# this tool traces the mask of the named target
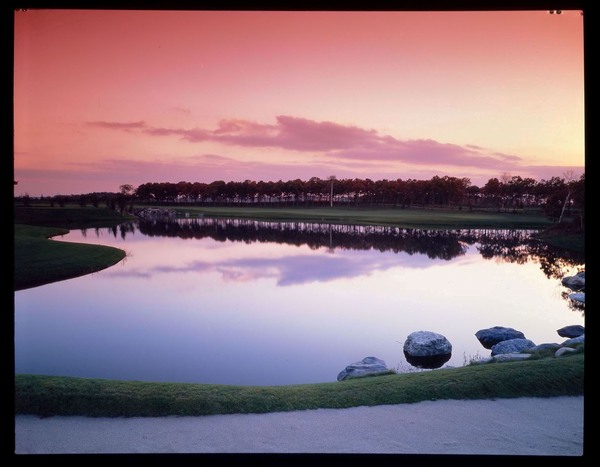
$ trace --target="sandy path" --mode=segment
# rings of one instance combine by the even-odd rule
[[[357,453],[579,456],[584,454],[584,410],[583,397],[554,397],[461,401],[429,401],[410,404],[342,409],[324,409],[263,414],[242,414],[193,417],[129,418],[52,417],[42,419],[35,416],[17,416],[15,420],[15,454],[122,453]]]

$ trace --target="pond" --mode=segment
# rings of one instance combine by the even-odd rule
[[[432,371],[413,368],[403,357],[403,343],[411,332],[423,330],[442,334],[452,343],[452,356],[444,366],[464,366],[468,361],[491,355],[474,336],[478,330],[498,325],[517,329],[536,344],[564,341],[555,331],[564,326],[584,323],[584,309],[569,300],[559,278],[576,273],[585,266],[583,258],[563,254],[530,239],[531,231],[485,230],[432,231],[383,227],[284,222],[276,223],[229,219],[198,218],[171,220],[138,221],[111,228],[76,230],[54,240],[110,245],[127,251],[124,261],[95,274],[15,292],[15,372],[24,373],[129,380],[252,385],[280,385],[333,382],[345,367],[370,355],[385,360],[387,367],[402,371]]]

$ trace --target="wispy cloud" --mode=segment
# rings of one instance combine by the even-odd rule
[[[401,140],[390,135],[382,134],[373,129],[368,129],[326,121],[318,121],[290,116],[281,115],[276,117],[276,124],[264,124],[242,119],[225,119],[220,121],[216,129],[191,128],[193,129],[153,127],[143,121],[126,123],[116,122],[88,122],[89,125],[110,129],[131,131],[135,130],[151,136],[177,136],[192,143],[198,143],[207,141],[236,146],[247,147],[278,148],[291,151],[303,152],[312,155],[316,153],[337,161],[380,161],[415,164],[423,166],[441,165],[465,167],[490,168],[498,170],[509,170],[521,162],[521,158],[515,155],[499,153],[471,144],[462,145],[443,143],[431,139]]]
[[[402,141],[387,136],[386,143],[360,148],[334,152],[335,157],[346,159],[367,160],[373,160],[408,163],[423,166],[440,165],[500,169],[513,167],[522,160],[516,156],[494,153],[471,147],[439,142],[429,139],[412,140]]]
[[[218,141],[228,144],[243,146],[272,147],[304,152],[327,152],[358,147],[371,147],[378,144],[380,138],[374,130],[366,130],[353,126],[346,126],[330,122],[318,122],[302,118],[287,116],[277,116],[277,125],[266,125],[240,120],[224,120],[219,123],[219,129],[214,132]]]

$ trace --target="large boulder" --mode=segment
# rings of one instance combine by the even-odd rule
[[[512,328],[497,326],[494,327],[478,330],[475,335],[484,348],[489,349],[500,342],[512,339],[524,339],[525,337],[523,333]]]
[[[569,325],[571,326],[566,326],[557,330],[557,332],[560,337],[571,338],[579,337],[585,333],[585,328],[580,325]]]
[[[519,353],[524,350],[530,349],[536,346],[530,339],[519,338],[502,341],[492,346],[491,351],[491,355],[494,356],[500,354]]]
[[[578,291],[585,288],[585,272],[583,271],[573,276],[568,276],[564,277],[561,281],[562,285],[574,291]]]
[[[362,360],[349,365],[337,375],[337,380],[340,381],[355,378],[385,374],[389,374],[391,370],[387,368],[386,363],[381,359],[374,357],[367,357]]]
[[[452,345],[445,336],[431,331],[418,331],[410,334],[407,338],[404,343],[403,349],[405,357],[408,363],[416,367],[431,369],[440,367],[450,359],[452,354]]]

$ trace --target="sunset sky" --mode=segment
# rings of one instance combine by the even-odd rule
[[[542,180],[567,173],[582,174],[585,165],[583,19],[579,11],[564,11],[559,15],[546,11],[430,12],[303,12],[30,10],[15,12],[14,75],[14,158],[15,194],[31,196],[116,191],[124,184],[136,186],[146,182],[270,181],[312,178],[429,179],[435,175],[465,177],[478,186],[505,173]]]

